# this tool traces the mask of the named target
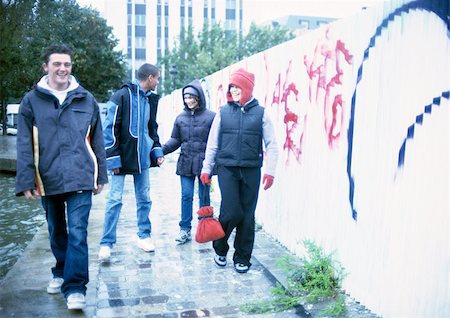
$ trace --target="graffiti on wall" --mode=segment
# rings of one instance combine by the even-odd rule
[[[304,63],[309,80],[309,101],[313,102],[317,105],[323,105],[324,123],[324,129],[327,136],[329,147],[332,149],[337,146],[343,128],[344,112],[342,91],[344,70],[343,64],[352,65],[353,56],[346,47],[344,40],[336,39],[331,35],[331,29],[327,27],[324,38],[317,43],[312,56],[304,55]]]

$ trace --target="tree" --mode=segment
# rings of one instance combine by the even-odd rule
[[[118,87],[126,77],[125,58],[122,53],[114,50],[118,42],[112,35],[112,28],[106,25],[106,20],[100,17],[98,12],[89,8],[82,8],[73,0],[2,0],[0,15],[0,100],[4,106],[9,100],[20,100],[23,96],[43,74],[41,55],[44,48],[53,43],[66,43],[74,49],[73,61],[74,65],[73,72],[77,79],[84,87],[92,92],[99,102],[108,99],[110,92]]]
[[[82,8],[73,0],[39,0],[36,5],[33,22],[28,30],[26,37],[30,39],[28,46],[28,51],[31,56],[40,56],[42,49],[53,43],[66,43],[74,49],[73,64],[73,73],[81,84],[92,93],[100,102],[108,99],[110,91],[117,88],[125,78],[126,72],[123,53],[114,50],[118,42],[112,35],[112,28],[106,25],[106,20],[100,17],[97,11],[87,8]],[[33,83],[42,74],[41,65],[34,60],[33,71],[28,73],[30,77],[26,83]]]
[[[178,88],[187,84],[195,78],[202,78],[242,59],[257,53],[288,40],[294,37],[293,33],[282,27],[259,27],[254,24],[251,25],[249,33],[244,37],[234,32],[228,32],[222,29],[218,23],[211,26],[205,23],[203,27],[196,38],[193,33],[191,24],[187,31],[182,31],[179,39],[171,53],[165,56],[161,61],[164,70],[163,79],[165,79],[162,86],[163,94],[171,92],[174,88]],[[175,79],[170,80],[168,72],[169,68],[174,65],[177,67],[178,73]]]
[[[247,57],[255,54],[277,45],[291,39],[295,37],[293,33],[287,29],[283,27],[278,25],[274,27],[268,26],[258,26],[252,22],[249,32],[244,38],[241,47],[240,46],[242,57]]]
[[[193,73],[196,69],[186,64],[196,60],[199,53],[199,48],[194,36],[192,25],[189,25],[187,30],[183,29],[181,30],[178,44],[175,44],[175,46],[171,53],[166,55],[162,60],[162,64],[164,64],[163,89],[164,92],[169,92],[179,87],[179,83],[184,83],[185,78],[193,78]],[[178,71],[177,75],[171,75],[169,72],[171,66],[176,66]]]
[[[20,68],[21,61],[21,51],[19,45],[21,39],[33,5],[32,1],[22,0],[2,0],[0,8],[0,33],[1,37],[0,46],[0,106],[1,120],[3,127],[3,134],[6,134],[6,107],[9,97],[14,95],[14,92],[17,91],[17,82],[12,80]]]

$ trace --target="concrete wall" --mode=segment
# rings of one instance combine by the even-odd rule
[[[281,154],[274,185],[269,191],[261,191],[257,211],[257,221],[273,236],[297,255],[303,254],[302,240],[312,239],[329,251],[334,251],[348,273],[344,283],[345,291],[382,317],[448,317],[450,313],[450,227],[449,147],[450,143],[449,115],[450,67],[450,33],[448,23],[448,1],[405,1],[387,2],[346,19],[338,21],[242,61],[203,79],[211,107],[215,110],[224,103],[229,74],[239,66],[256,74],[255,96],[266,108],[275,124]],[[161,100],[159,115],[163,143],[169,136],[174,117],[182,109],[180,90]]]

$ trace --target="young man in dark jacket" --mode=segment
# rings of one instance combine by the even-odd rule
[[[246,273],[251,265],[250,260],[254,244],[255,230],[255,214],[261,178],[261,169],[263,161],[263,143],[265,147],[266,171],[262,179],[265,191],[271,187],[273,183],[278,155],[278,150],[272,123],[265,110],[253,96],[254,80],[254,75],[241,68],[231,74],[227,96],[227,103],[221,107],[213,122],[207,144],[206,153],[201,176],[202,183],[210,184],[210,175],[213,168],[216,165],[221,197],[220,213],[219,220],[225,232],[225,237],[213,242],[213,246],[216,253],[214,260],[218,266],[225,267],[227,263],[226,258],[229,248],[228,239],[233,230],[236,229],[234,244],[235,250],[233,257],[235,270],[239,273]]]
[[[176,173],[180,176],[182,196],[181,197],[181,219],[179,223],[180,231],[179,235],[176,239],[177,244],[183,244],[191,240],[191,223],[193,216],[193,207],[194,185],[196,177],[199,181],[198,183],[199,207],[203,206],[210,205],[209,195],[209,191],[204,193],[205,189],[199,178],[205,154],[206,144],[209,132],[215,113],[206,108],[206,99],[201,84],[197,79],[182,88],[182,93],[184,105],[184,110],[177,117],[174,124],[171,137],[163,147],[164,154],[170,153],[181,147],[181,151],[178,160]]]
[[[126,175],[133,175],[137,208],[138,246],[146,252],[152,252],[155,248],[151,238],[151,223],[149,217],[151,207],[149,169],[152,164],[161,165],[164,160],[158,134],[158,126],[156,119],[159,96],[153,93],[159,81],[160,73],[156,66],[145,63],[139,68],[137,80],[126,83],[115,93],[107,104],[107,113],[104,124],[104,136],[107,159],[107,168],[111,173],[111,182],[106,207],[103,234],[100,244],[99,261],[109,261],[111,249],[116,242],[116,229],[122,205],[122,197]]]
[[[47,293],[54,294],[62,291],[67,301],[68,309],[81,309],[85,307],[86,286],[88,282],[88,256],[87,235],[88,219],[91,207],[92,193],[99,194],[107,180],[105,154],[99,108],[94,97],[80,85],[71,74],[72,66],[72,51],[66,45],[50,46],[45,52],[43,68],[46,73],[33,90],[26,94],[21,103],[18,118],[16,194],[31,199],[41,196],[42,204],[46,212],[51,249],[56,259],[56,264],[52,269],[53,277],[47,288]]]

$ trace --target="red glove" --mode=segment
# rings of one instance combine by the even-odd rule
[[[264,185],[264,190],[266,190],[270,188],[272,186],[274,178],[273,176],[266,174],[264,174],[263,178],[262,183],[266,185]]]
[[[203,185],[210,185],[211,183],[211,178],[210,180],[209,175],[210,174],[204,173],[200,175],[200,179]]]

